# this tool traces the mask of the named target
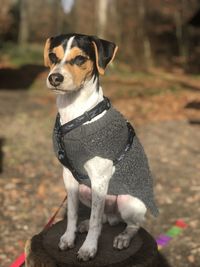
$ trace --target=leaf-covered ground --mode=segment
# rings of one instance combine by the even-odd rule
[[[155,193],[161,214],[156,220],[149,215],[145,226],[148,230],[155,237],[171,228],[177,219],[182,219],[188,224],[188,228],[175,238],[161,251],[171,266],[182,267],[199,267],[200,249],[200,184],[199,180],[200,158],[199,154],[200,144],[199,132],[200,128],[200,94],[199,79],[180,74],[176,75],[161,72],[123,77],[112,75],[106,77],[103,82],[105,95],[109,96],[116,107],[134,124],[146,151],[155,177]],[[54,155],[52,148],[51,136],[56,112],[55,103],[55,98],[45,87],[44,82],[46,73],[42,73],[35,81],[32,90],[8,90],[1,88],[0,93],[0,127],[1,161],[0,188],[0,261],[2,267],[8,266],[23,250],[25,240],[40,231],[51,215],[59,205],[65,194],[61,172],[61,167]]]

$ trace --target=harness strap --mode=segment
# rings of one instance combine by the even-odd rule
[[[67,134],[67,133],[81,125],[86,122],[91,120],[95,117],[100,114],[104,111],[109,109],[111,106],[109,99],[107,97],[103,97],[105,98],[93,108],[90,110],[85,112],[85,113],[78,117],[60,126],[60,133],[63,135]],[[60,122],[60,115],[58,112],[57,117],[57,118]]]
[[[70,170],[76,180],[79,182],[84,179],[89,179],[88,175],[81,174],[77,172],[69,158],[68,159],[67,154],[65,150],[64,142],[63,138],[65,134],[76,128],[85,122],[92,119],[93,118],[101,113],[105,110],[109,109],[111,106],[110,102],[108,98],[104,97],[104,100],[102,101],[96,106],[94,108],[73,120],[63,125],[60,124],[60,115],[58,114],[56,118],[56,121],[54,131],[58,147],[58,158],[61,163]],[[116,157],[113,161],[114,166],[115,165],[124,158],[126,154],[129,150],[131,147],[135,133],[135,132],[131,124],[127,121],[128,135],[127,142],[124,148],[123,149]]]
[[[131,124],[127,121],[128,135],[128,137],[126,145],[124,149],[125,150],[122,150],[113,162],[115,166],[118,162],[119,162],[124,158],[126,154],[129,150],[130,149],[133,142],[133,139],[135,135],[135,132]]]

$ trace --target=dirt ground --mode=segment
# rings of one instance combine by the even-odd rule
[[[149,76],[120,79],[115,75],[104,79],[105,94],[111,98],[113,104],[135,125],[136,131],[142,141],[150,162],[151,168],[155,176],[155,194],[160,211],[160,216],[156,220],[149,214],[144,227],[155,237],[171,228],[175,223],[177,219],[182,219],[189,225],[179,236],[175,237],[161,252],[168,261],[170,266],[177,267],[200,267],[200,184],[199,180],[200,162],[200,157],[199,153],[200,143],[199,133],[200,129],[200,89],[199,80],[191,77],[161,73]],[[41,230],[48,219],[58,206],[65,195],[60,166],[53,153],[51,137],[56,112],[55,98],[44,86],[45,75],[43,72],[36,81],[34,87],[30,90],[5,90],[8,88],[0,88],[0,138],[1,152],[0,197],[0,266],[6,267],[23,251],[24,243],[28,238]]]

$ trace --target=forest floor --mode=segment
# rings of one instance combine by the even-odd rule
[[[200,158],[199,154],[200,144],[199,134],[200,128],[200,78],[179,73],[167,73],[160,70],[153,70],[149,74],[121,75],[111,73],[103,79],[104,94],[110,98],[114,106],[118,108],[134,125],[148,156],[155,179],[155,195],[160,211],[159,217],[155,219],[149,214],[144,227],[155,237],[171,228],[175,223],[177,219],[182,219],[189,225],[181,234],[171,240],[161,251],[171,267],[198,267],[200,258],[200,185],[199,178]],[[20,88],[20,79],[26,79],[22,68],[16,87],[16,81],[11,81],[12,77],[6,77],[10,83],[9,88],[6,86],[7,82],[0,86],[0,140],[1,150],[0,199],[0,257],[1,267],[7,267],[23,250],[25,241],[34,234],[40,232],[50,216],[56,209],[65,195],[64,185],[62,179],[61,167],[53,153],[51,137],[56,113],[55,96],[47,90],[45,84],[46,72],[41,72],[32,82],[29,90]]]

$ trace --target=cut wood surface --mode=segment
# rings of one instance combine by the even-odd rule
[[[60,251],[58,248],[58,243],[61,236],[64,232],[66,228],[66,220],[61,220],[46,231],[44,231],[37,235],[33,236],[26,250],[28,254],[27,257],[26,267],[38,267],[42,266],[49,267],[61,267],[98,266],[114,266],[118,267],[122,266],[143,267],[157,267],[157,246],[155,241],[148,232],[141,228],[138,233],[133,239],[130,245],[127,249],[121,251],[114,249],[112,245],[114,237],[124,229],[124,224],[120,224],[112,227],[107,224],[104,225],[102,231],[99,241],[98,251],[96,256],[93,260],[86,262],[82,262],[78,261],[77,256],[78,249],[80,248],[85,239],[86,234],[77,234],[76,243],[75,248],[65,251]]]

